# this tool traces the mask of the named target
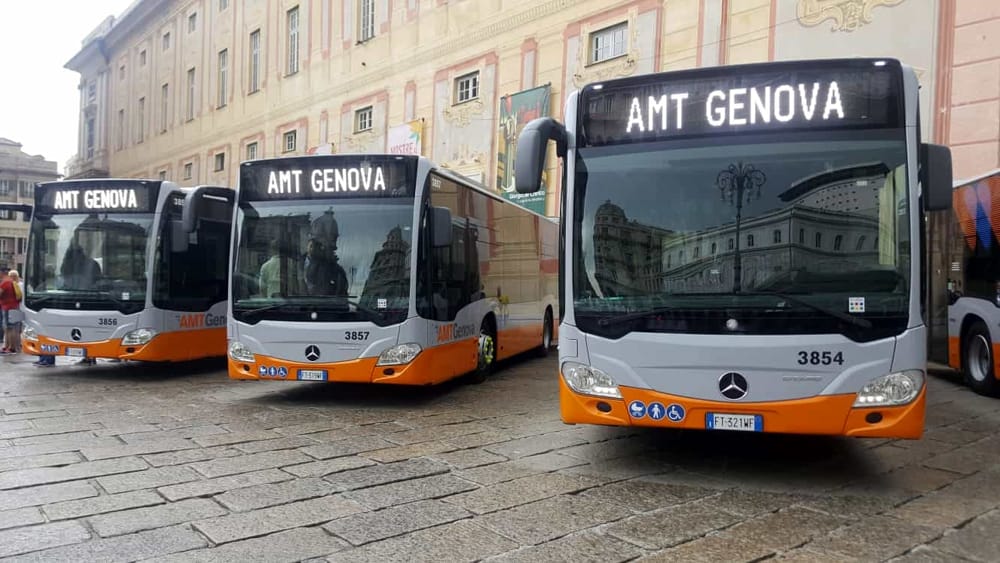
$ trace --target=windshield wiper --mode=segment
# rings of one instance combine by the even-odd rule
[[[863,329],[868,329],[872,328],[872,323],[866,319],[852,316],[846,313],[825,307],[784,293],[768,291],[759,291],[743,292],[741,291],[735,295],[756,296],[773,296],[840,320]]]
[[[732,295],[749,296],[773,296],[840,320],[857,327],[865,329],[872,329],[872,323],[866,319],[852,316],[848,314],[821,306],[802,299],[778,292],[763,291],[741,292],[735,294],[717,293],[693,294],[682,294],[686,297],[696,295],[701,296],[705,295],[720,296]],[[652,316],[677,311],[679,307],[669,306],[662,306],[651,309],[614,317],[606,317],[598,321],[599,326],[606,327]]]
[[[260,307],[243,310],[235,307],[235,312],[244,315],[249,316],[259,314],[270,310],[274,310],[290,304],[287,303],[279,303],[275,304],[265,305]]]
[[[599,320],[597,325],[604,327],[628,322],[634,320],[665,313],[676,311],[679,308],[670,306],[665,306],[614,317],[606,317]]]

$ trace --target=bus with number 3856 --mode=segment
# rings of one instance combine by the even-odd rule
[[[537,191],[550,140],[561,158],[565,177],[561,229],[563,315],[559,333],[560,408],[564,422],[735,431],[915,438],[923,433],[926,398],[927,329],[924,317],[924,258],[925,212],[951,205],[951,160],[948,148],[922,143],[917,78],[912,69],[892,58],[774,62],[652,74],[591,83],[567,97],[564,125],[549,117],[530,122],[519,138],[515,167],[518,192]]]
[[[436,384],[463,375],[482,382],[493,370],[497,361],[528,351],[548,352],[554,340],[557,306],[557,231],[555,222],[486,190],[463,177],[437,167],[426,158],[413,156],[344,154],[262,159],[241,164],[233,228],[228,373],[234,379],[315,381],[420,385]]]
[[[168,181],[129,179],[89,179],[41,183],[36,186],[26,259],[23,336],[25,353],[43,356],[68,356],[87,360],[104,359],[156,362],[184,361],[224,356],[227,294],[226,274],[234,193],[231,188],[210,186],[180,187]]]

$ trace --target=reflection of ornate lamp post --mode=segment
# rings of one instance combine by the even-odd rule
[[[734,292],[740,292],[742,283],[742,269],[740,251],[740,238],[741,212],[745,196],[747,202],[760,197],[760,189],[766,182],[766,175],[751,164],[740,163],[731,164],[717,176],[716,186],[720,189],[722,200],[728,199],[730,204],[736,207],[735,247],[734,262]]]

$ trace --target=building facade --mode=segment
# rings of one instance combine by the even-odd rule
[[[66,66],[80,73],[79,150],[69,169],[70,176],[119,176],[163,178],[186,184],[236,184],[238,163],[247,159],[318,152],[416,152],[517,199],[510,173],[518,128],[537,115],[563,116],[566,95],[590,81],[673,69],[799,58],[892,56],[915,68],[922,85],[923,138],[955,147],[955,177],[967,177],[1000,164],[1000,56],[995,47],[1000,37],[1000,3],[973,0],[137,0],[123,15],[103,21]],[[551,157],[543,195],[526,203],[551,216],[558,214],[559,174]]]
[[[34,205],[34,187],[36,183],[55,180],[59,177],[56,162],[45,160],[41,155],[30,155],[23,152],[21,143],[0,137],[0,203],[12,203]],[[21,212],[0,209],[0,264],[23,272],[30,224]]]

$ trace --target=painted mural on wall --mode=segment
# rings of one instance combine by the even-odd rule
[[[499,119],[497,169],[497,189],[509,200],[524,206],[538,213],[545,214],[545,206],[547,187],[547,174],[543,172],[541,188],[538,192],[531,194],[521,194],[516,191],[515,184],[514,165],[516,154],[517,139],[524,126],[532,120],[541,117],[548,117],[550,112],[551,88],[549,84],[503,97],[500,102]]]

